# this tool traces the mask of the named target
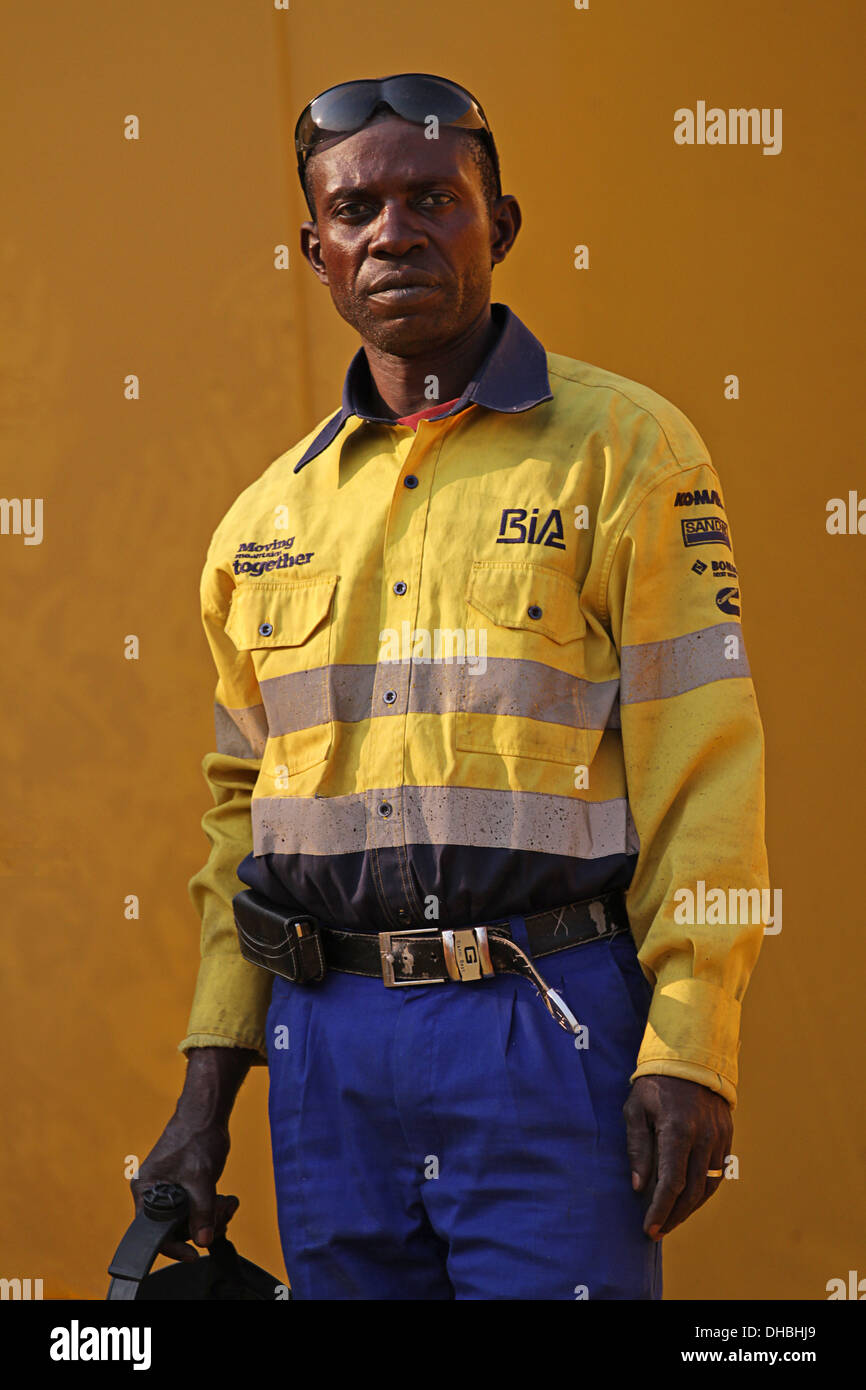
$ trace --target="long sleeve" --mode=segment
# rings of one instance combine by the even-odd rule
[[[719,480],[709,462],[671,472],[647,491],[627,519],[615,544],[608,586],[608,616],[621,664],[621,726],[629,801],[641,848],[627,901],[640,961],[654,988],[647,1026],[633,1078],[657,1072],[699,1082],[736,1104],[741,1001],[763,940],[762,914],[769,898],[764,829],[764,740],[741,629],[739,584]]]
[[[189,882],[189,893],[201,919],[201,959],[187,1033],[177,1050],[184,1052],[195,1046],[237,1046],[257,1050],[261,1063],[267,1062],[264,1029],[274,976],[247,961],[240,955],[231,898],[246,887],[237,877],[236,868],[252,849],[250,805],[266,740],[266,722],[259,688],[249,651],[238,651],[224,632],[231,595],[232,578],[214,564],[215,536],[202,574],[201,593],[202,622],[217,670],[214,713],[216,750],[205,755],[201,766],[215,804],[203,815],[202,826],[212,847],[206,863]]]

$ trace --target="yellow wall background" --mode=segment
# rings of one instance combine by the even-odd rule
[[[358,343],[299,254],[297,229],[304,215],[290,136],[300,107],[327,84],[418,68],[452,76],[478,93],[500,148],[505,189],[521,199],[525,226],[493,286],[548,347],[645,382],[680,405],[705,437],[724,484],[744,589],[744,626],[768,743],[768,835],[773,886],[784,890],[784,930],[767,940],[746,1001],[735,1146],[741,1175],[665,1243],[667,1298],[825,1298],[828,1279],[866,1268],[863,1241],[863,712],[865,537],[826,534],[826,501],[865,484],[863,464],[863,8],[856,0],[594,1],[583,11],[567,0],[398,7],[372,0],[293,0],[287,12],[267,2],[86,3],[7,10],[2,68],[4,217],[0,223],[0,493],[45,499],[43,544],[0,535],[0,697],[3,1085],[0,1275],[43,1278],[46,1296],[104,1298],[107,1262],[132,1213],[124,1159],[146,1154],[171,1113],[186,1066],[179,1053],[198,961],[198,926],[185,886],[208,852],[199,821],[209,803],[199,761],[211,745],[213,676],[198,614],[197,584],[210,534],[236,495],[338,403],[344,370]],[[282,1274],[268,1146],[265,1069],[255,1071],[238,1100],[224,1190],[242,1198],[231,1232],[244,1255]],[[783,149],[675,146],[673,111],[697,104],[783,108]],[[723,398],[725,374],[740,375],[741,400]],[[574,244],[589,244],[590,269],[572,268]],[[124,636],[139,635],[141,660],[123,660]],[[141,400],[123,400],[127,373],[141,377]],[[273,247],[291,246],[290,270],[273,269]],[[140,117],[141,139],[122,138],[126,115]],[[139,894],[141,919],[125,920],[124,898]]]

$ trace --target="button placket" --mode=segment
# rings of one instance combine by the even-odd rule
[[[375,740],[375,765],[389,771],[392,784],[398,784],[402,775],[403,747],[411,674],[412,633],[417,619],[417,599],[423,544],[428,483],[419,476],[421,463],[432,448],[415,434],[406,453],[398,450],[403,476],[395,488],[386,523],[383,551],[383,629],[392,629],[397,633],[399,661],[377,662],[372,699],[372,736]],[[391,538],[397,529],[397,518],[403,519],[408,506],[410,520],[408,528],[401,528],[401,540],[392,553]],[[378,726],[385,722],[390,723],[387,731]]]
[[[394,629],[398,636],[398,661],[383,662],[378,656],[373,686],[370,729],[370,765],[376,767],[380,785],[368,793],[368,839],[372,850],[388,848],[397,852],[396,858],[375,856],[377,890],[384,911],[403,928],[411,923],[405,868],[402,777],[412,663],[412,634],[418,620],[419,583],[424,549],[427,508],[435,458],[441,446],[441,437],[421,438],[416,434],[407,452],[395,450],[401,469],[394,490],[383,537],[381,629]]]
[[[374,720],[399,716],[405,716],[408,706],[408,696],[410,676],[410,663],[402,661],[396,662],[378,662],[373,688],[372,716]]]

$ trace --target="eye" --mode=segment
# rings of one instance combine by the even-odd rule
[[[372,204],[359,200],[352,200],[340,204],[334,211],[334,216],[341,220],[357,220],[372,213]],[[440,190],[434,190],[418,196],[415,201],[415,205],[426,209],[443,207],[455,201],[453,194]]]

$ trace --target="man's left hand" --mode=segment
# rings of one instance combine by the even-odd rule
[[[729,1103],[720,1095],[699,1084],[680,1078],[661,1075],[647,1075],[636,1078],[623,1111],[627,1128],[627,1149],[632,1168],[632,1187],[637,1191],[652,1190],[652,1198],[644,1220],[644,1233],[657,1241],[697,1210],[717,1189],[722,1177],[707,1177],[708,1170],[723,1170],[733,1132],[732,1112]]]

